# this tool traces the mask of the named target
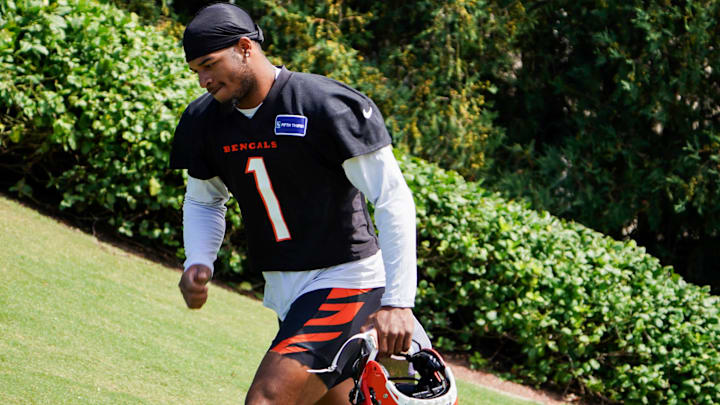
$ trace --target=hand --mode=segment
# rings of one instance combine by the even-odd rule
[[[414,329],[414,317],[411,308],[401,308],[384,306],[369,317],[368,321],[363,329],[365,330],[373,327],[376,329],[378,338],[378,349],[380,353],[391,354],[399,354],[403,352],[407,352],[410,348]]]
[[[180,279],[179,286],[188,307],[192,309],[198,309],[202,307],[206,301],[208,296],[208,287],[206,286],[211,276],[211,270],[207,266],[201,265],[193,265],[185,271]]]

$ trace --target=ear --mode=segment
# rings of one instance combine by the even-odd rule
[[[247,37],[241,37],[238,41],[235,46],[237,51],[240,55],[244,55],[250,52],[252,52],[253,47],[252,46],[252,40]]]

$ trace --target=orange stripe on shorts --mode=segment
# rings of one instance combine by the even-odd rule
[[[365,289],[353,289],[337,288],[333,288],[327,297],[327,299],[331,299],[342,298],[359,295],[366,293],[372,290],[371,288]]]
[[[293,336],[282,341],[270,350],[282,354],[286,354],[307,351],[307,348],[296,346],[290,347],[290,345],[305,342],[323,342],[332,340],[340,336],[343,332],[330,332],[326,333],[312,333]]]
[[[364,304],[364,302],[352,302],[354,303],[322,304],[319,308],[320,311],[338,311],[334,314],[323,318],[315,318],[308,320],[305,324],[305,326],[319,326],[342,325],[351,322]]]

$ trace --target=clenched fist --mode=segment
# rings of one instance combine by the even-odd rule
[[[415,319],[411,308],[404,308],[383,306],[373,314],[369,318],[363,329],[375,328],[377,332],[378,345],[378,349],[381,354],[398,354],[406,352],[410,349],[415,325]]]
[[[187,306],[192,309],[198,309],[202,307],[206,301],[208,296],[208,288],[206,285],[211,277],[211,270],[207,266],[201,265],[193,265],[184,272],[179,283],[179,287],[182,293]]]

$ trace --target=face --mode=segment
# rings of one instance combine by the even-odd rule
[[[188,62],[190,69],[198,75],[200,87],[207,89],[219,103],[237,102],[247,96],[256,86],[256,77],[241,54],[241,50],[235,47],[231,47],[199,57]]]

